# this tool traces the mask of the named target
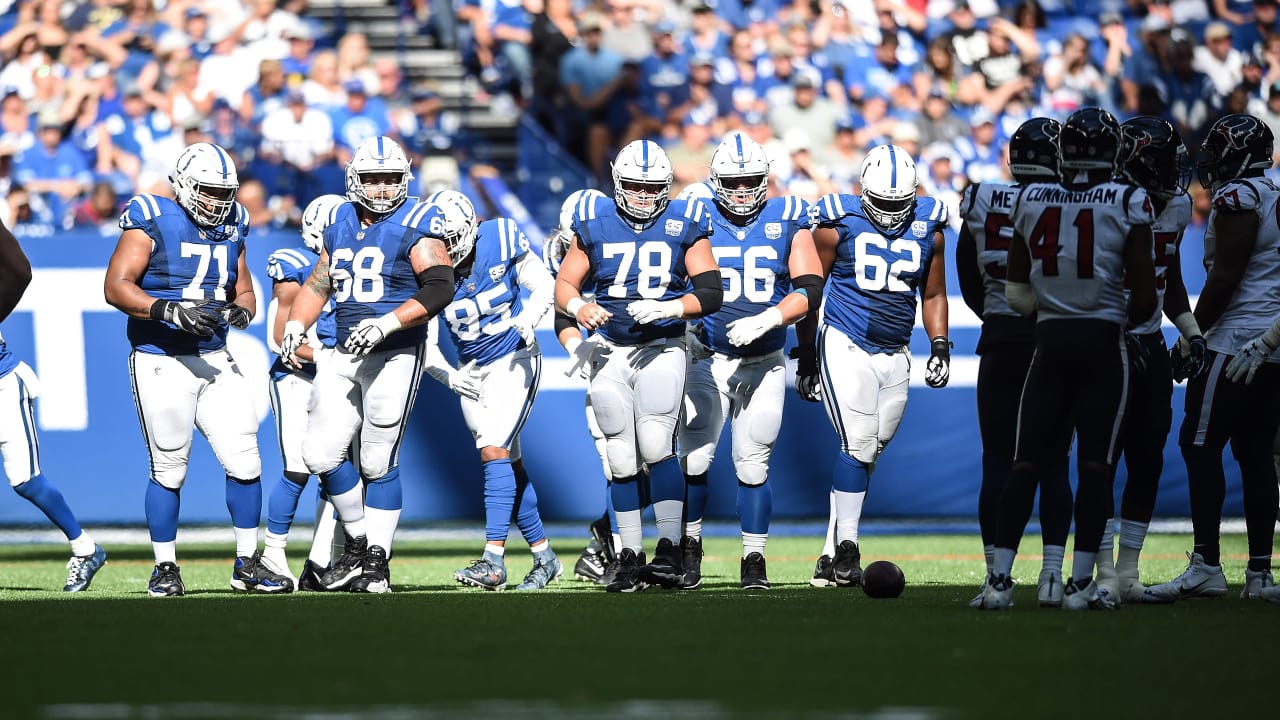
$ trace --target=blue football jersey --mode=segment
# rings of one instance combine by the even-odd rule
[[[275,251],[268,258],[267,272],[273,283],[291,282],[303,286],[312,272],[317,257],[306,248],[283,248]],[[336,327],[332,298],[325,305],[315,324],[316,334],[323,346],[334,347],[336,339]],[[290,372],[277,357],[271,369],[273,376],[280,376]],[[303,372],[314,375],[314,367],[304,367]]]
[[[894,233],[887,235],[866,217],[860,197],[847,194],[829,194],[820,198],[810,209],[813,227],[834,227],[838,233],[837,255],[826,286],[823,312],[826,323],[839,329],[869,353],[893,353],[908,345],[916,317],[917,295],[933,253],[935,233],[946,228],[948,213],[945,206],[933,197],[918,197],[913,218]]]
[[[530,250],[528,239],[511,219],[501,218],[480,223],[477,237],[474,262],[468,275],[457,278],[454,299],[441,315],[457,349],[460,362],[487,365],[505,356],[523,345],[523,339],[512,327],[512,319],[521,312],[523,305],[515,266]]]
[[[0,379],[11,373],[17,366],[19,362],[18,358],[8,349],[7,344],[0,335]]]
[[[249,229],[248,214],[242,205],[235,203],[224,225],[208,228],[197,225],[177,202],[163,197],[143,193],[130,199],[118,222],[122,230],[140,229],[152,240],[152,250],[147,267],[140,281],[140,287],[155,298],[176,301],[211,301],[217,308],[225,305],[237,282],[239,261]],[[219,324],[211,338],[203,339],[161,321],[129,317],[127,328],[128,339],[137,351],[155,354],[176,355],[194,354],[220,349],[225,346],[227,325]]]
[[[703,203],[672,200],[662,214],[639,228],[620,216],[613,199],[596,197],[579,205],[575,211],[572,227],[590,261],[591,271],[582,289],[583,293],[594,293],[597,302],[613,315],[600,331],[605,338],[620,344],[635,344],[661,338],[679,337],[684,334],[685,321],[673,319],[639,325],[627,312],[628,303],[642,299],[669,300],[685,294],[689,286],[684,261],[685,252],[697,240],[711,235],[710,214]]]
[[[701,340],[713,351],[731,356],[757,356],[780,350],[786,341],[786,327],[773,329],[747,346],[733,346],[726,336],[726,326],[737,319],[757,314],[781,301],[791,290],[788,260],[792,241],[797,232],[809,227],[808,204],[797,196],[770,199],[751,223],[740,227],[727,219],[712,204],[706,203],[712,218],[712,248],[722,276],[724,295],[722,307],[715,313],[701,319]]]
[[[427,231],[433,221],[439,226],[439,210],[433,205],[410,198],[395,211],[367,227],[362,227],[354,205],[348,202],[337,206],[333,211],[332,222],[323,235],[324,245],[328,254],[333,288],[331,296],[335,306],[336,342],[344,345],[351,331],[362,321],[388,313],[415,295],[419,288],[409,256],[411,248],[424,236],[433,235]],[[412,347],[424,341],[427,327],[423,324],[393,334],[376,347],[379,351]]]

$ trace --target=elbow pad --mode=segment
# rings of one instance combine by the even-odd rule
[[[1036,311],[1036,294],[1029,283],[1010,282],[1006,283],[1005,292],[1007,301],[1010,307],[1023,316],[1030,316]]]
[[[430,316],[436,316],[452,302],[454,294],[454,283],[455,279],[453,268],[445,265],[435,265],[415,275],[420,288],[414,297],[427,311]]]
[[[719,270],[712,270],[699,274],[692,278],[693,290],[691,294],[698,299],[700,306],[699,317],[711,314],[719,310],[723,300],[723,293],[722,278]]]
[[[818,275],[808,274],[792,278],[791,283],[795,291],[802,294],[808,299],[808,312],[814,312],[820,307],[825,284],[822,277]]]

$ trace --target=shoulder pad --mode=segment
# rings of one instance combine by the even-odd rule
[[[133,197],[127,202],[119,220],[119,225],[122,230],[137,229],[149,230],[152,225],[161,213],[161,204],[155,196],[150,194],[140,194]]]
[[[1252,184],[1242,179],[1236,179],[1223,184],[1214,195],[1213,202],[1214,209],[1232,212],[1255,210],[1260,206],[1260,195]]]
[[[924,196],[917,199],[917,218],[924,219],[931,223],[939,225],[943,225],[947,224],[949,217],[947,206],[936,198],[931,196]]]
[[[844,217],[854,212],[858,205],[856,196],[848,194],[830,193],[819,198],[809,209],[811,225],[817,226],[834,224]]]
[[[1154,204],[1146,190],[1131,185],[1124,195],[1124,212],[1128,222],[1135,225],[1152,224],[1155,220],[1156,214]]]
[[[292,248],[282,248],[274,252],[269,256],[267,269],[268,275],[274,282],[297,282],[301,284],[304,275],[308,270],[312,260],[300,250]]]

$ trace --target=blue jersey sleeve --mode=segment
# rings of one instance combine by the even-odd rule
[[[292,282],[300,285],[304,283],[310,272],[313,263],[309,255],[298,249],[290,248],[286,248],[275,251],[268,259],[267,268],[268,275],[274,283],[286,282]]]
[[[809,208],[808,227],[815,228],[834,225],[851,212],[853,208],[857,206],[857,200],[853,195],[832,193],[821,197]]]
[[[120,230],[141,229],[154,240],[158,237],[156,222],[161,213],[161,208],[155,196],[148,194],[142,194],[131,197],[119,219]]]

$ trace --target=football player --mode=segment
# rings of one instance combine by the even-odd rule
[[[588,393],[605,440],[612,481],[611,494],[622,544],[616,579],[605,588],[612,592],[635,592],[655,583],[674,588],[682,579],[680,548],[685,485],[674,447],[687,365],[683,321],[717,311],[722,299],[721,279],[708,240],[712,228],[704,204],[668,199],[673,176],[672,165],[661,147],[650,141],[635,141],[622,148],[612,165],[614,198],[582,203],[572,222],[575,239],[563,262],[556,283],[556,309],[576,318],[578,324],[599,334]],[[644,465],[649,467],[651,498],[660,538],[651,564],[646,565],[642,546],[640,482]],[[581,297],[584,289],[595,293],[591,302]]]
[[[31,368],[14,356],[0,335],[0,447],[5,473],[14,491],[37,507],[70,541],[72,555],[67,564],[68,574],[63,591],[78,592],[88,589],[94,577],[106,562],[107,554],[80,525],[61,492],[44,475],[41,468],[34,416],[34,401],[39,393],[39,382]],[[12,232],[0,221],[0,322],[6,319],[17,305],[32,279],[31,265]]]
[[[1267,124],[1250,115],[1232,114],[1217,120],[1203,139],[1197,170],[1201,184],[1214,193],[1205,239],[1205,259],[1209,270],[1195,310],[1195,320],[1204,331],[1208,349],[1207,372],[1188,380],[1185,415],[1178,440],[1187,469],[1195,543],[1185,572],[1171,582],[1148,589],[1147,596],[1167,601],[1188,597],[1220,597],[1228,591],[1220,555],[1220,521],[1225,492],[1222,453],[1227,440],[1240,467],[1249,552],[1242,599],[1275,598],[1271,564],[1278,494],[1271,450],[1280,420],[1280,358],[1271,358],[1277,335],[1271,329],[1280,312],[1280,230],[1275,222],[1280,203],[1280,188],[1262,174],[1272,166],[1274,137]]]
[[[1008,262],[1006,297],[1010,307],[1026,316],[1036,313],[1036,346],[1021,398],[1013,468],[1001,500],[993,567],[979,607],[996,611],[1012,605],[1012,565],[1033,504],[1036,487],[1046,481],[1050,468],[1068,453],[1073,431],[1077,439],[1079,481],[1075,509],[1076,529],[1071,583],[1066,584],[1061,607],[1076,610],[1114,607],[1114,598],[1100,594],[1092,576],[1107,517],[1111,514],[1112,462],[1124,411],[1129,373],[1124,329],[1148,320],[1157,307],[1150,227],[1155,218],[1152,201],[1142,188],[1113,181],[1122,142],[1120,125],[1106,110],[1085,107],[1067,118],[1057,138],[1061,181],[1024,185],[1011,212],[1014,231]],[[1126,301],[1125,282],[1131,291]]]
[[[683,588],[697,588],[701,583],[701,523],[707,500],[707,476],[723,426],[732,417],[732,455],[738,481],[737,502],[743,545],[739,582],[743,589],[769,589],[765,552],[772,507],[772,489],[767,483],[769,458],[781,427],[785,387],[785,365],[782,351],[788,326],[819,307],[824,278],[809,226],[807,203],[794,196],[767,199],[769,164],[763,149],[743,132],[732,132],[723,139],[712,156],[709,178],[715,199],[707,204],[712,222],[711,246],[723,280],[723,304],[719,310],[702,318],[697,340],[711,352],[691,361],[685,385],[685,400],[678,445],[688,491],[685,536],[682,540]]]
[[[998,507],[1013,464],[1019,398],[1034,348],[1034,321],[1010,309],[1005,294],[1008,248],[1013,235],[1010,214],[1020,187],[1033,182],[1055,182],[1058,178],[1057,138],[1061,125],[1055,120],[1037,117],[1024,122],[1009,139],[1009,165],[1016,184],[974,183],[967,188],[961,202],[963,221],[956,248],[957,275],[965,302],[983,321],[977,352],[980,357],[977,386],[979,428],[982,440],[982,476],[978,515],[986,565],[983,588],[993,566]],[[1040,518],[1043,538],[1043,565],[1037,584],[1038,602],[1043,606],[1059,606],[1063,598],[1062,567],[1070,526],[1072,498],[1066,456],[1054,466],[1049,482],[1040,487]],[[981,602],[981,591],[969,604],[976,608]]]
[[[333,348],[336,332],[332,309],[327,305],[313,329],[313,336],[296,353],[304,364],[299,370],[290,370],[278,356],[270,371],[271,399],[284,468],[282,478],[271,491],[268,500],[268,525],[262,559],[275,572],[291,577],[285,553],[288,536],[301,494],[310,477],[302,455],[302,444],[307,424],[307,408],[315,375],[316,354]],[[272,281],[272,299],[269,309],[268,347],[277,354],[293,301],[311,273],[322,246],[322,233],[330,223],[334,210],[346,200],[342,196],[331,194],[317,197],[303,210],[301,232],[304,248],[281,248],[268,257],[268,275]],[[332,544],[335,528],[332,504],[325,499],[318,504],[315,531],[309,556],[294,584],[299,590],[322,591],[319,579],[332,560]]]
[[[1126,332],[1129,354],[1129,393],[1118,450],[1122,452],[1128,472],[1120,508],[1119,551],[1113,562],[1113,526],[1109,519],[1097,559],[1097,582],[1100,590],[1125,603],[1143,603],[1146,590],[1139,581],[1138,561],[1154,509],[1163,463],[1164,446],[1171,426],[1173,374],[1161,327],[1162,311],[1180,331],[1180,345],[1187,349],[1187,358],[1181,363],[1183,376],[1198,376],[1205,366],[1206,345],[1192,311],[1182,279],[1179,249],[1184,231],[1191,218],[1191,201],[1186,192],[1191,168],[1181,137],[1169,122],[1146,115],[1127,120],[1121,127],[1124,138],[1121,154],[1120,176],[1147,191],[1157,215],[1152,225],[1157,309],[1153,315]]]
[[[334,300],[336,352],[319,354],[302,453],[309,472],[318,475],[339,516],[346,537],[344,551],[320,580],[327,590],[349,589],[355,592],[390,592],[389,558],[402,503],[398,458],[400,445],[416,396],[424,359],[425,323],[450,304],[454,288],[453,266],[460,261],[468,248],[452,247],[444,240],[442,211],[429,204],[407,201],[411,173],[408,159],[397,142],[382,136],[366,140],[356,149],[346,167],[347,202],[337,207],[323,237],[323,246],[310,278],[294,299],[281,342],[281,355],[287,367],[302,367],[298,349],[308,342],[306,329],[315,323],[328,299]],[[346,456],[358,434],[358,469]]]
[[[536,492],[522,466],[519,435],[537,394],[542,362],[534,330],[552,303],[554,281],[513,220],[503,218],[478,222],[472,202],[462,193],[450,190],[437,193],[428,200],[441,209],[444,238],[464,255],[457,268],[458,282],[453,301],[440,315],[458,352],[461,369],[451,367],[432,343],[427,371],[459,393],[465,422],[473,434],[483,467],[486,520],[486,543],[482,558],[453,574],[456,581],[492,591],[506,588],[505,543],[513,517],[534,555],[534,565],[517,590],[540,590],[562,575],[562,565],[548,542],[537,506]],[[530,292],[527,302],[521,296],[521,287]]]
[[[833,468],[832,491],[834,534],[823,554],[832,556],[831,577],[837,587],[859,586],[862,574],[857,529],[874,464],[899,427],[907,400],[910,363],[909,342],[916,318],[917,294],[921,297],[923,326],[932,342],[924,376],[929,387],[944,388],[949,380],[950,350],[943,233],[948,221],[947,207],[931,196],[917,197],[917,167],[908,152],[894,145],[878,145],[866,155],[860,169],[861,196],[828,193],[811,207],[812,231],[826,282],[821,331],[812,313],[797,326],[797,387],[806,400],[820,399],[840,440],[840,452]]]
[[[175,557],[180,490],[185,482],[194,426],[205,436],[226,473],[226,498],[235,531],[236,556],[230,582],[235,590],[271,593],[290,592],[293,582],[261,563],[256,541],[261,511],[260,459],[257,442],[258,421],[253,408],[250,387],[225,345],[229,328],[246,329],[256,312],[256,300],[245,257],[249,213],[234,199],[239,183],[233,160],[220,146],[199,142],[184,149],[170,175],[177,201],[144,193],[130,199],[120,219],[121,235],[107,268],[104,291],[107,302],[128,315],[129,367],[134,397],[150,460],[150,477],[145,496],[146,515],[157,563],[147,587],[151,596],[180,596],[186,593]]]

